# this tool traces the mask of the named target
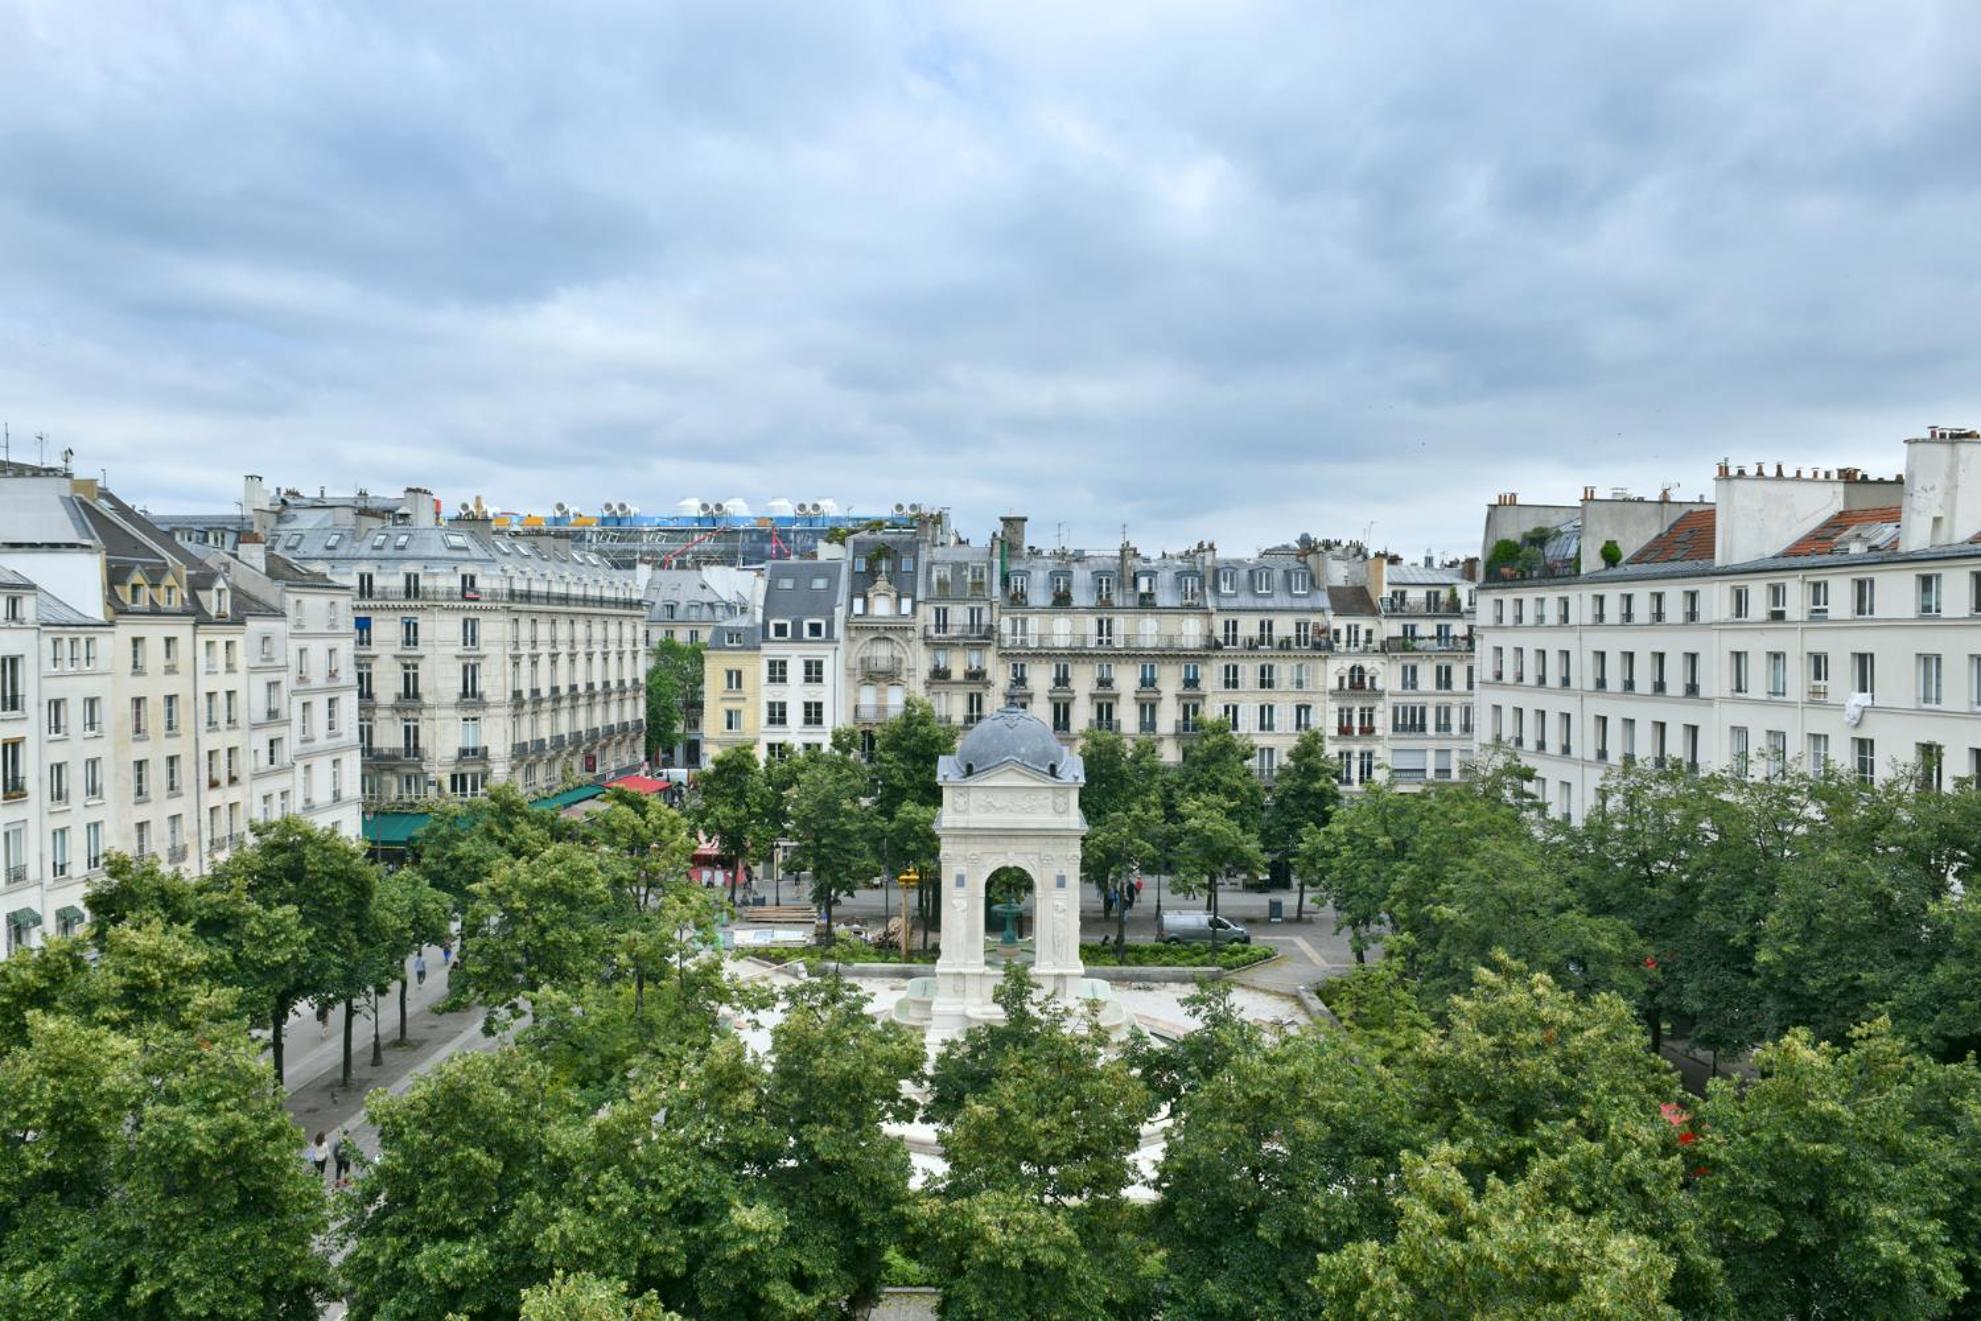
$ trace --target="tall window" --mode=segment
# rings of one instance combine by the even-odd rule
[[[1916,660],[1918,705],[1925,707],[1940,707],[1943,703],[1943,670],[1942,657],[1938,654],[1918,654]]]
[[[1856,617],[1870,617],[1875,615],[1875,579],[1865,577],[1852,580],[1853,612]]]
[[[1939,616],[1942,612],[1942,576],[1936,572],[1916,575],[1917,611],[1920,616]]]
[[[1875,741],[1870,738],[1857,737],[1852,739],[1852,754],[1854,771],[1861,783],[1870,784],[1875,781],[1876,769]]]

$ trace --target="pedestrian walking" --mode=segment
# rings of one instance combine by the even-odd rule
[[[423,986],[426,976],[427,968],[423,952],[417,952],[413,962],[416,984]]]
[[[327,1039],[330,1034],[331,1006],[326,1003],[318,1008],[316,1015],[321,1037]]]
[[[451,940],[442,940],[440,950],[443,963],[443,970],[451,968],[453,954]]]
[[[332,1149],[334,1165],[334,1186],[341,1189],[349,1186],[349,1177],[354,1161],[354,1145],[347,1132],[341,1129]]]
[[[325,1175],[329,1162],[330,1153],[325,1133],[320,1131],[307,1151],[307,1155],[319,1179]]]

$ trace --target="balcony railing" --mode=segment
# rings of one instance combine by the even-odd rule
[[[470,746],[464,745],[458,747],[456,761],[485,761],[489,755],[486,747],[481,745]]]
[[[855,707],[855,719],[862,721],[885,721],[902,714],[903,706],[887,703],[858,703]]]

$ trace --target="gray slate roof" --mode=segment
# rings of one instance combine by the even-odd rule
[[[938,767],[938,781],[958,781],[979,776],[1004,765],[1015,764],[1074,785],[1084,783],[1084,769],[1079,755],[1065,748],[1044,721],[1022,708],[1012,704],[988,716],[964,736],[953,755],[941,757]]]
[[[765,621],[786,620],[792,623],[792,640],[801,640],[802,620],[824,619],[827,641],[838,636],[838,612],[847,565],[842,561],[815,561],[795,560],[778,562],[769,569],[763,610]]]

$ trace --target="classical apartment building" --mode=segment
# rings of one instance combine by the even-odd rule
[[[969,545],[946,535],[946,524],[855,535],[820,559],[771,564],[762,619],[711,630],[705,673],[705,754],[749,742],[770,758],[850,724],[868,737],[915,693],[928,699],[939,719],[967,729],[1011,697],[1032,708],[1070,745],[1093,729],[1153,740],[1172,762],[1209,717],[1221,717],[1254,743],[1257,773],[1270,780],[1302,732],[1324,730],[1345,783],[1353,788],[1388,775],[1403,785],[1456,777],[1471,755],[1473,584],[1464,566],[1405,565],[1346,544],[1306,542],[1242,560],[1223,559],[1207,544],[1180,554],[1144,555],[1128,544],[1111,553],[1031,547],[1023,517],[1010,516],[986,545]]]
[[[355,744],[346,732],[354,715],[347,695],[332,706],[333,685],[350,683],[331,644],[310,642],[313,626],[328,632],[347,592],[272,554],[259,572],[238,559],[185,544],[95,482],[57,469],[11,463],[0,469],[0,572],[8,617],[0,647],[0,853],[0,913],[11,915],[9,941],[18,946],[82,921],[84,889],[113,849],[193,872],[206,871],[247,840],[249,824],[299,810],[352,836],[357,833]],[[300,700],[285,677],[311,658],[304,685],[319,684],[324,695]]]
[[[407,803],[435,796],[476,797],[495,781],[513,781],[526,790],[553,791],[569,779],[591,779],[640,766],[643,749],[646,602],[633,575],[553,538],[495,532],[488,519],[467,516],[444,522],[431,492],[414,487],[385,515],[351,503],[267,500],[252,477],[246,502],[271,549],[353,591],[349,628],[365,803]]]
[[[1591,491],[1557,526],[1559,550],[1538,571],[1484,583],[1480,626],[1482,742],[1509,746],[1536,770],[1549,806],[1567,818],[1584,812],[1608,770],[1638,757],[1768,777],[1795,763],[1873,780],[1903,774],[1935,787],[1952,775],[1981,775],[1981,435],[1971,430],[1936,428],[1907,442],[1904,474],[1878,479],[1856,469],[1786,471],[1784,465],[1719,465],[1711,504],[1637,500],[1623,520]],[[1488,547],[1512,523],[1540,527],[1505,495],[1488,515]],[[1613,568],[1589,550],[1612,541]]]
[[[662,640],[714,648],[719,638],[726,637],[739,621],[754,620],[760,611],[764,592],[763,569],[704,566],[686,569],[658,568],[649,573],[644,590],[648,610],[643,649],[649,654]],[[690,702],[684,711],[682,738],[674,748],[661,750],[661,761],[675,766],[692,767],[704,764],[705,715],[702,704]],[[726,734],[716,750],[743,741],[754,743],[755,709],[749,711],[751,737],[739,740],[734,690],[730,691],[728,709],[714,717],[718,734]],[[704,694],[711,692],[711,682],[704,680]],[[755,694],[754,676],[750,692]]]
[[[361,832],[361,751],[358,727],[358,682],[353,660],[352,588],[270,550],[260,533],[248,532],[238,539],[233,553],[210,552],[207,561],[237,587],[275,607],[247,615],[246,664],[249,672],[250,804],[255,820],[266,821],[293,814],[353,838]]]
[[[19,573],[0,566],[0,918],[5,924],[5,954],[36,941],[40,932],[71,933],[84,919],[84,887],[99,868],[112,837],[104,755],[106,716],[113,698],[110,670],[111,626],[69,606]]]
[[[768,567],[758,650],[759,663],[757,737],[760,758],[779,759],[808,745],[825,746],[833,729],[848,721],[844,661],[847,561],[835,559],[777,561]],[[748,654],[739,647],[733,654]]]

